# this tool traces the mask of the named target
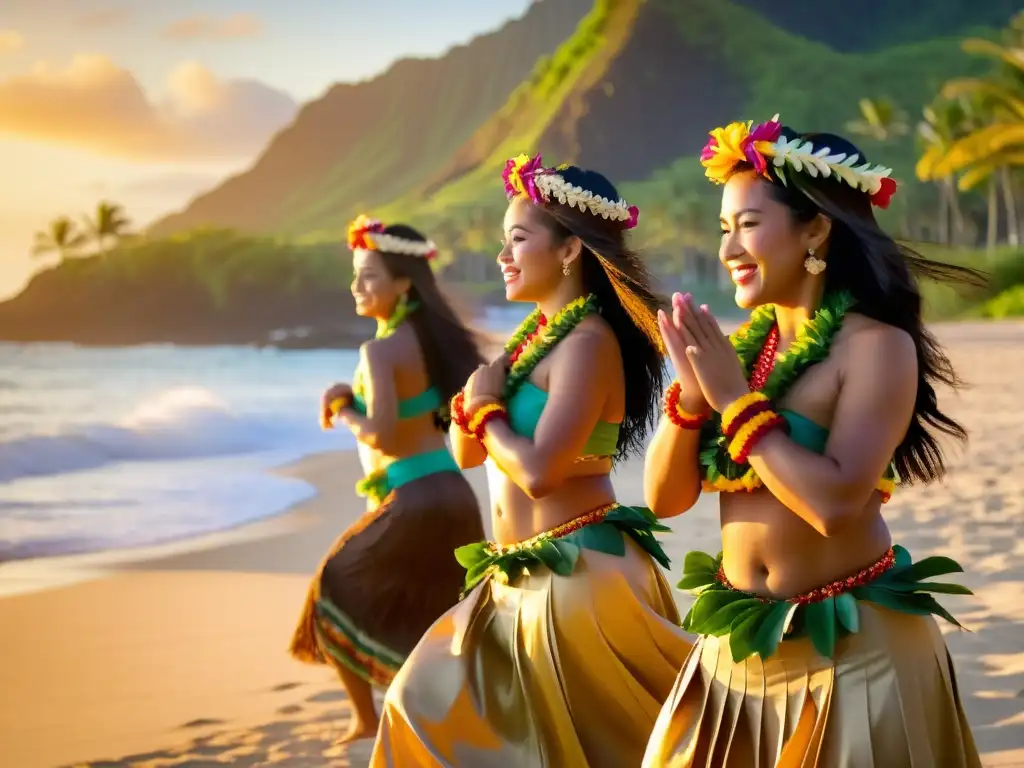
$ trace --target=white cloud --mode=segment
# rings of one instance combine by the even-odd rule
[[[198,63],[184,63],[169,76],[169,98],[159,104],[150,99],[132,74],[102,55],[77,55],[66,68],[39,63],[31,73],[0,82],[0,133],[84,148],[97,153],[140,160],[225,159],[249,156],[260,150],[274,133],[289,123],[299,107],[289,95],[253,80],[222,80]]]

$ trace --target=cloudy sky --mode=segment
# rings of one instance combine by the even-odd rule
[[[38,261],[28,257],[33,232],[61,213],[78,217],[105,197],[124,204],[131,218],[141,225],[178,206],[227,174],[247,167],[273,134],[289,122],[302,103],[319,97],[333,82],[362,80],[380,72],[398,57],[436,54],[523,13],[531,0],[327,0],[175,0],[1,0],[0,5],[0,239],[0,298],[19,289]]]

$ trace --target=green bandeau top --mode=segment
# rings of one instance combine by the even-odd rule
[[[507,403],[509,423],[513,431],[520,436],[532,439],[541,415],[548,401],[549,394],[529,382],[524,382]],[[585,446],[581,457],[614,456],[617,452],[617,444],[621,424],[599,421],[595,426]]]
[[[783,410],[779,413],[787,422],[789,439],[806,449],[817,454],[823,454],[825,449],[830,432],[827,428],[821,426],[807,417],[791,410]],[[891,463],[882,478],[886,480],[891,480],[895,478],[895,470]]]
[[[408,419],[438,411],[442,405],[441,395],[435,387],[432,386],[415,396],[398,402],[398,419]],[[352,408],[362,415],[366,415],[366,406],[365,399],[361,392],[354,392]]]

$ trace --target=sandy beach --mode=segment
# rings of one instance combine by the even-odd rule
[[[9,563],[0,568],[0,767],[45,768],[72,765],[109,766],[363,766],[368,761],[369,741],[336,754],[330,746],[348,716],[345,699],[329,670],[293,662],[285,651],[311,575],[326,548],[362,508],[351,490],[360,473],[354,452],[313,455],[282,472],[305,479],[320,491],[315,498],[274,519],[229,532],[152,549]],[[919,557],[942,552],[959,560],[968,571],[959,578],[977,594],[942,600],[971,632],[944,626],[969,718],[988,766],[1024,766],[1024,475],[1019,468],[1024,445],[1024,323],[944,325],[937,330],[969,387],[958,396],[942,394],[945,404],[971,431],[970,449],[954,456],[948,481],[933,487],[900,489],[885,511],[896,539]],[[676,564],[670,579],[675,583],[684,553],[693,548],[718,551],[716,500],[712,496],[672,524],[665,546]],[[620,466],[615,479],[622,502],[642,503],[640,461]],[[479,469],[469,474],[482,504],[487,500],[483,474]]]

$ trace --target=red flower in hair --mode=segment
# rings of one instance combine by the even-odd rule
[[[880,208],[884,209],[888,208],[891,200],[897,189],[897,185],[895,181],[888,177],[881,178],[881,185],[878,191],[869,197],[872,204]]]
[[[349,224],[348,231],[348,245],[351,250],[361,249],[366,250],[374,250],[375,246],[373,242],[365,236],[368,233],[382,233],[385,228],[382,222],[364,215],[360,215],[354,221]]]

